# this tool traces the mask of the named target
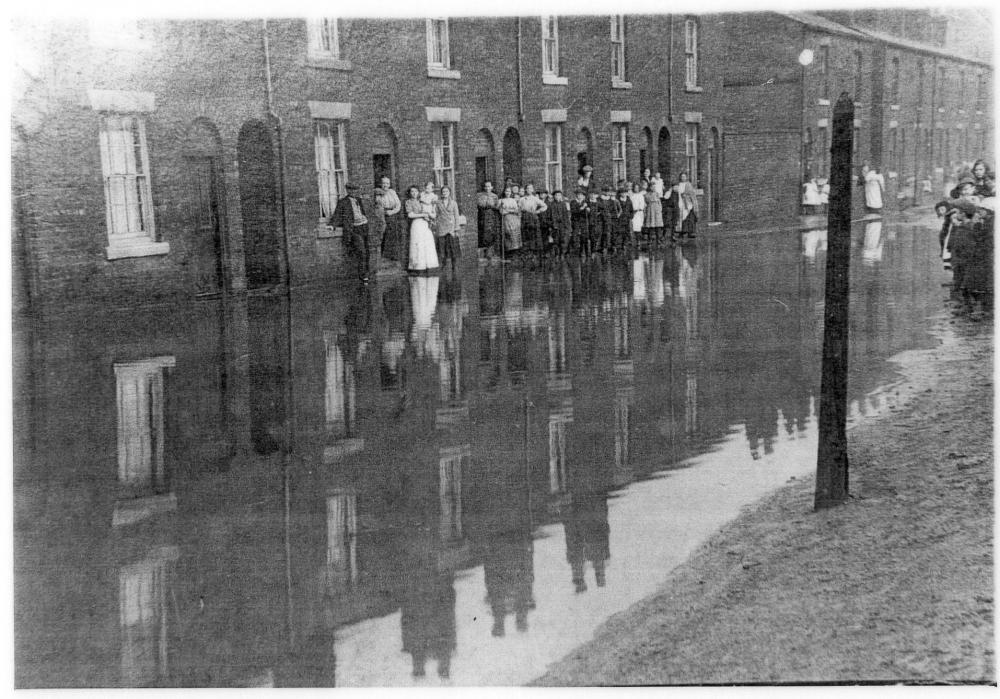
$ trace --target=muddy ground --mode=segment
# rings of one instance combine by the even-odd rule
[[[942,342],[936,349],[908,352],[898,357],[903,377],[895,409],[849,430],[851,500],[836,508],[813,512],[813,480],[794,482],[747,511],[707,542],[688,562],[671,573],[659,592],[606,622],[591,641],[551,667],[536,685],[603,685],[808,682],[995,682],[993,574],[993,321],[942,316],[936,333]]]

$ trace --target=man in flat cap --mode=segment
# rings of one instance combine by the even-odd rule
[[[364,201],[357,195],[358,186],[352,183],[346,183],[345,188],[347,193],[338,202],[331,221],[332,225],[342,230],[345,247],[356,259],[358,278],[365,282],[369,280],[368,258],[368,245],[369,223],[367,208]]]

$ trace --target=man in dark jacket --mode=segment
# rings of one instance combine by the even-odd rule
[[[367,282],[369,278],[368,261],[368,245],[369,223],[367,207],[365,203],[357,194],[357,185],[349,183],[344,186],[348,194],[338,201],[331,223],[342,230],[345,249],[350,251],[356,260],[358,276],[363,281]]]

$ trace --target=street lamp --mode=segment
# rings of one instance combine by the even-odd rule
[[[803,67],[807,66],[811,64],[814,58],[814,52],[810,49],[806,48],[800,53],[798,57],[798,61]]]

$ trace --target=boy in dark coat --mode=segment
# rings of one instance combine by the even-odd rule
[[[570,244],[579,252],[590,253],[590,222],[590,211],[584,190],[578,189],[575,194],[575,198],[570,204],[571,228]]]
[[[364,201],[357,194],[358,187],[352,183],[345,184],[346,196],[339,200],[331,219],[331,224],[342,229],[345,246],[355,257],[359,280],[368,281],[368,244],[369,224],[368,211]]]
[[[550,211],[551,227],[555,251],[558,256],[563,256],[568,252],[572,230],[571,214],[569,204],[564,198],[561,190],[556,190],[553,194],[553,200],[550,205]]]

